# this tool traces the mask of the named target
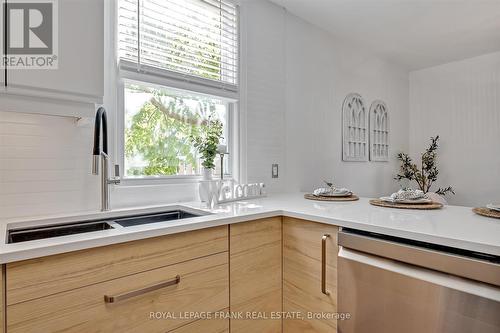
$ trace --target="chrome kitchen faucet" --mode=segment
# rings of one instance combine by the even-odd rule
[[[109,185],[113,184],[115,185],[120,184],[119,169],[118,165],[115,166],[115,177],[109,177],[109,163],[108,148],[107,125],[107,119],[105,107],[99,107],[96,113],[95,121],[93,155],[92,170],[92,174],[97,175],[99,174],[99,159],[101,162],[101,166],[102,170],[101,175],[101,211],[106,211],[110,209],[109,189]],[[100,137],[101,131],[101,123],[102,125],[102,151],[101,148],[101,141]]]

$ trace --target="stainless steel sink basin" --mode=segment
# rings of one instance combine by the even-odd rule
[[[34,227],[14,229],[8,229],[7,234],[8,243],[16,243],[50,238],[91,232],[135,226],[146,224],[156,223],[184,219],[205,215],[207,213],[201,212],[188,211],[181,209],[173,209],[171,210],[155,213],[135,215],[131,215],[127,216],[95,221],[89,221],[63,224]]]
[[[67,224],[47,226],[33,228],[29,228],[12,230],[8,230],[8,243],[16,243],[63,236],[104,230],[113,229],[113,227],[105,221],[94,221],[88,222]]]
[[[140,225],[154,223],[183,219],[200,216],[198,213],[198,215],[181,210],[172,211],[154,214],[144,215],[139,216],[116,219],[113,222],[117,223],[123,227],[127,227]]]

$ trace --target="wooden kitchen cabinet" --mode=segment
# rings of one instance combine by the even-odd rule
[[[166,332],[183,326],[197,320],[185,313],[199,313],[221,311],[229,306],[228,254],[224,252],[116,279],[8,306],[7,327],[8,332],[15,333],[58,332],[85,333],[110,332]],[[168,317],[159,314],[156,318],[155,313],[169,313]],[[144,288],[158,286],[155,290]],[[111,303],[109,297],[116,297]],[[169,283],[162,287],[158,287],[164,283]],[[109,301],[105,301],[107,295]]]
[[[219,312],[229,307],[229,277],[228,226],[216,227],[71,252],[6,264],[6,276],[7,332],[71,332],[80,333],[103,332],[161,332],[174,331],[196,321],[196,317],[178,317],[182,312]],[[133,297],[112,302],[106,301],[104,296],[114,296],[133,293]],[[214,326],[214,333],[229,320],[218,320],[215,324],[205,320],[206,325]],[[149,315],[155,312],[166,312],[175,315],[157,319]]]
[[[308,314],[327,314],[334,315],[337,311],[337,255],[338,251],[337,238],[338,227],[292,218],[284,218],[283,223],[283,311],[300,312],[305,320],[283,319],[283,332],[290,333],[299,333],[312,332],[316,333],[327,332],[336,332],[337,324],[335,319],[310,318]],[[329,235],[325,240],[326,252],[326,290],[330,293],[326,296],[322,291],[322,239],[324,235]]]
[[[230,307],[232,314],[241,313],[245,318],[231,320],[231,333],[273,333],[282,331],[282,322],[278,319],[271,319],[272,312],[282,312],[282,217],[275,217],[230,225]],[[259,318],[253,319],[246,318],[249,313],[255,314]]]
[[[310,317],[309,313],[333,315],[337,312],[337,227],[293,218],[275,217],[140,240],[5,264],[2,284],[4,297],[0,305],[0,315],[5,322],[8,333],[53,332],[61,331],[79,333],[105,332],[250,333],[336,332],[336,320]],[[194,318],[178,318],[179,314],[192,311],[215,313],[226,312],[233,316],[215,316],[209,320]],[[149,314],[157,312],[177,313],[175,318],[151,318]],[[305,319],[280,319],[282,313],[300,312]],[[110,303],[105,297],[131,293],[135,296]],[[325,284],[328,295],[322,293],[322,266],[325,262]],[[322,257],[323,235],[330,235],[325,239],[326,261]],[[163,287],[150,290],[159,284]],[[163,282],[172,282],[165,287]]]
[[[209,255],[228,251],[228,226],[216,227],[146,239],[49,256],[7,264],[7,304],[13,304],[58,293],[117,278]]]

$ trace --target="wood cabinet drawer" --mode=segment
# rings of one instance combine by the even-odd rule
[[[7,328],[9,333],[60,332],[89,333],[96,332],[167,332],[181,327],[193,321],[192,317],[184,319],[179,316],[187,312],[215,312],[229,307],[229,278],[228,253],[225,252],[165,267],[104,282],[13,305],[7,306]],[[179,283],[111,303],[106,303],[104,295],[117,295],[143,289],[175,278],[178,274],[180,278]],[[152,317],[152,313],[168,313],[172,315],[165,316],[160,314]]]
[[[123,243],[34,259],[7,264],[7,301],[9,305],[58,293],[125,276],[217,253],[228,251],[228,226],[217,227]]]

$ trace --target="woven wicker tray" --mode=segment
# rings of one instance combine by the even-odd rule
[[[440,203],[432,202],[433,203],[421,204],[410,204],[392,203],[377,199],[373,199],[375,200],[370,200],[370,204],[377,206],[390,208],[405,209],[429,210],[430,210],[443,208],[442,207],[444,206]]]
[[[353,194],[353,195],[345,197],[336,197],[320,196],[316,196],[312,194],[305,194],[304,197],[306,199],[320,201],[339,202],[356,201],[360,198]]]
[[[492,218],[495,218],[500,219],[500,212],[486,208],[487,207],[482,207],[478,208],[474,208],[472,209],[476,214]]]

